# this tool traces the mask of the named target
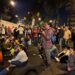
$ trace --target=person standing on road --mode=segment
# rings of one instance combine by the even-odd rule
[[[24,30],[23,26],[20,26],[19,24],[17,31],[19,31],[19,36],[17,37],[21,38],[23,35]]]
[[[73,46],[74,51],[75,49],[75,26],[73,26],[72,29],[72,36]]]
[[[51,60],[50,55],[51,57],[50,52],[50,48],[52,47],[52,43],[51,38],[53,33],[51,27],[47,24],[49,23],[45,23],[44,28],[45,26],[45,30],[43,31],[42,32],[42,45],[45,51],[45,53],[47,60],[48,65],[52,64],[51,63]]]
[[[23,51],[20,47],[17,47],[15,51],[16,53],[17,51],[17,55],[13,58],[14,59],[8,60],[9,64],[9,66],[5,68],[3,67],[2,71],[1,69],[0,71],[0,75],[6,75],[10,72],[8,71],[11,71],[11,68],[16,67],[20,67],[26,65],[26,64],[28,60],[28,58],[25,52],[24,53],[24,49]]]
[[[63,46],[62,45],[64,33],[63,26],[61,26],[59,30],[59,34],[58,32],[59,36],[59,43],[60,51],[62,51]]]
[[[33,38],[33,42],[34,46],[36,46],[37,48],[38,44],[38,28],[35,26],[32,30]]]
[[[5,34],[5,28],[3,24],[2,25],[2,36],[6,35]]]
[[[68,42],[70,41],[72,36],[71,37],[71,32],[66,25],[64,32],[64,36],[63,36],[65,43],[66,47],[67,46],[71,43]]]

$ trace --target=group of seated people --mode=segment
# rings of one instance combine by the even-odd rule
[[[51,53],[51,56],[55,58],[54,59],[58,62],[62,63],[66,63],[67,69],[66,67],[67,71],[70,71],[75,70],[75,53],[72,47],[68,46],[66,46],[63,50],[61,53],[60,51],[57,55],[56,52],[57,48],[55,46],[53,49]]]
[[[0,75],[6,75],[12,66],[13,67],[20,67],[26,65],[26,64],[28,61],[28,57],[26,51],[24,47],[25,47],[24,38],[19,39],[21,40],[17,39],[16,39],[12,36],[10,37],[3,37],[0,39],[4,41],[0,42],[1,44],[1,53],[0,57],[1,55],[0,59],[0,63],[4,61],[3,58],[3,57],[8,56],[10,57],[8,58],[13,57],[11,59],[7,60],[7,62],[9,65],[8,66],[3,68],[0,72]],[[6,54],[6,53],[3,52],[10,52]],[[4,47],[5,44],[6,47]],[[2,64],[5,65],[7,64]]]
[[[61,52],[58,51],[58,48],[56,47],[56,45],[54,45],[51,47],[51,49],[50,49],[50,54],[52,55],[50,57],[55,60],[56,62],[59,62],[59,63],[65,63],[67,67],[67,68],[66,67],[67,71],[75,70],[75,53],[72,46],[65,46]],[[43,51],[45,51],[43,49],[42,46],[40,46],[39,51],[40,51],[40,53],[43,56],[43,59],[44,59],[44,56],[43,56]],[[43,50],[43,51],[42,50]],[[42,52],[41,51],[42,51]],[[45,60],[44,61],[45,61]]]
[[[27,63],[28,59],[27,53],[25,47],[26,49],[26,45],[25,38],[24,37],[16,39],[15,38],[14,36],[3,36],[5,37],[1,37],[0,40],[1,40],[0,43],[1,47],[0,45],[1,49],[1,52],[3,53],[0,54],[1,58],[0,57],[0,61],[2,60],[1,57],[2,59],[4,55],[5,56],[8,56],[4,54],[5,51],[9,51],[9,54],[7,55],[12,56],[12,59],[8,60],[7,62],[9,63],[8,67],[7,67],[0,71],[0,75],[6,75],[7,73],[10,69],[10,67],[19,67],[25,65]],[[54,44],[50,50],[52,60],[53,59],[54,59],[59,62],[64,63],[64,62],[67,63],[67,70],[70,71],[74,69],[75,69],[74,62],[75,64],[75,54],[73,48],[68,46],[65,47],[62,52],[58,53],[57,52],[57,48]],[[3,54],[3,56],[1,54],[4,53]]]
[[[67,67],[67,71],[70,71],[75,70],[75,52],[72,47],[68,46],[66,47],[65,47],[63,51],[58,54],[58,59],[59,57],[60,62],[68,64],[66,65]]]

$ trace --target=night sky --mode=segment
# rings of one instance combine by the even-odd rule
[[[36,6],[36,0],[16,0],[16,6],[15,7],[16,12],[20,18],[21,20],[24,16],[27,15],[27,12],[29,11]],[[61,19],[62,19],[62,22],[61,23],[63,22],[64,23],[66,20],[67,17],[66,16],[67,14],[65,10],[65,8],[63,8],[59,10],[59,13],[58,13]],[[49,17],[49,13],[47,14],[46,11],[42,8],[43,6],[42,4],[40,8],[41,10],[40,11],[42,11],[42,14],[44,14],[44,15]],[[54,18],[55,16],[52,16]],[[37,10],[37,7],[36,10]],[[65,21],[64,21],[65,20]],[[64,22],[63,22],[64,21]]]
[[[22,18],[26,15],[28,14],[26,13],[32,9],[34,10],[34,9],[38,10],[38,8],[40,9],[39,10],[42,14],[43,15],[46,17],[49,17],[49,12],[48,14],[44,8],[43,3],[44,2],[45,2],[45,0],[43,0],[43,2],[41,4],[40,3],[38,7],[38,4],[36,4],[36,0],[17,0],[15,10],[16,8],[16,11],[20,18]],[[48,0],[46,0],[47,3]],[[53,15],[52,17],[54,17]]]
[[[26,14],[27,16],[27,12],[30,11],[31,7],[32,9],[35,3],[35,0],[18,0],[16,1],[16,5],[15,9],[20,18],[23,18]]]

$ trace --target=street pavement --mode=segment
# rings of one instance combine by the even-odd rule
[[[63,66],[61,66],[63,65],[53,60],[52,61],[52,65],[49,66],[45,68],[44,69],[40,74],[41,75],[64,75],[68,72],[62,69],[63,68],[65,67]],[[30,53],[29,51],[30,54],[29,55],[33,54],[34,56],[38,55],[39,57],[39,53],[37,47],[31,46],[30,48],[29,46]],[[35,58],[36,61],[39,61],[39,59],[36,60]],[[34,61],[34,59],[32,60]]]
[[[39,53],[37,47],[35,47],[32,45],[33,46],[29,46],[28,51],[27,50],[29,59],[27,65],[20,68],[17,68],[13,69],[13,70],[12,74],[9,73],[8,75],[22,75],[20,74],[24,75],[27,75],[26,72],[32,70],[34,71],[35,69],[38,73],[39,75],[45,68],[45,64],[44,66],[43,61],[39,55]],[[28,75],[30,75],[29,73]],[[33,75],[33,74],[32,73],[32,75]]]
[[[41,58],[39,54],[38,48],[33,46],[34,45],[30,46],[29,45],[28,51],[29,49],[28,53],[30,61],[29,59],[29,62],[32,63],[30,64],[34,66],[39,65],[40,68],[37,69],[40,71],[40,75],[75,75],[75,71],[69,72],[68,73],[65,69],[65,64],[61,64],[53,60],[52,59],[52,64],[49,66],[48,67],[42,66],[44,68],[41,68],[41,66],[43,63],[42,64],[42,59],[38,59]],[[21,68],[20,72],[22,70]],[[12,74],[13,75],[15,73]],[[36,68],[36,67],[35,66],[35,68]],[[16,70],[16,72],[17,72],[17,71]],[[15,74],[15,75],[16,75],[17,74]]]
[[[34,45],[30,46],[29,45],[28,51],[29,59],[31,59],[27,62],[30,62],[30,65],[35,67],[36,69],[36,66],[39,66],[38,71],[40,71],[39,75],[75,75],[75,71],[69,72],[66,71],[65,68],[64,64],[61,64],[53,60],[52,59],[52,64],[51,65],[47,67],[44,65],[43,66],[43,61],[40,56],[39,53],[38,48],[33,46]],[[23,68],[18,69],[20,70],[16,69],[12,72],[13,73],[8,75],[18,75],[16,74],[20,75],[19,72],[23,73],[22,72],[23,69],[24,71],[25,68],[24,66],[24,70]],[[42,65],[42,69],[41,67]],[[39,60],[39,58],[40,58],[40,59]]]
[[[52,65],[54,66],[49,66],[49,67],[44,70],[46,71],[44,71],[39,75],[66,75],[67,71],[64,70],[60,68],[60,67],[59,63],[52,62],[54,63]]]

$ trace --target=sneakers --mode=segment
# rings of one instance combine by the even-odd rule
[[[57,62],[60,62],[60,59],[56,57],[55,58]]]
[[[68,66],[67,71],[72,71],[72,69],[73,68],[69,67]]]
[[[9,71],[9,67],[7,67],[6,70]]]

